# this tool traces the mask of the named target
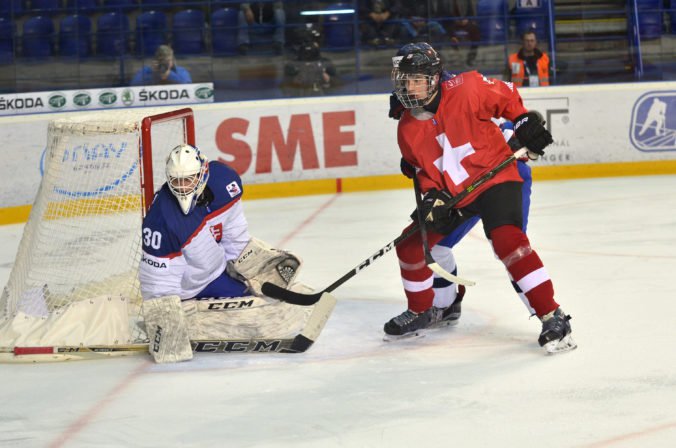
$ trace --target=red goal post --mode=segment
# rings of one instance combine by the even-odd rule
[[[180,119],[185,120],[184,127],[184,134],[183,138],[186,143],[195,146],[194,115],[192,109],[188,108],[172,111],[145,117],[142,121],[141,129],[142,137],[142,141],[140,157],[143,162],[143,168],[141,172],[141,186],[143,193],[143,213],[144,217],[152,202],[155,190],[154,186],[153,175],[147,177],[145,173],[153,173],[153,147],[152,130],[154,125]]]

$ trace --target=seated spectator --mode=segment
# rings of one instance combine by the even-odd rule
[[[398,0],[361,0],[360,16],[362,40],[372,45],[389,45],[394,43],[394,39],[397,31],[397,24],[395,20],[399,17],[400,7]]]
[[[131,82],[132,87],[133,86],[171,84],[189,84],[193,82],[189,71],[183,67],[176,65],[173,49],[167,45],[160,45],[154,54],[154,58],[150,66],[145,66],[136,73]]]
[[[505,80],[510,81],[517,87],[528,86],[546,86],[550,85],[550,60],[546,53],[537,48],[537,39],[534,31],[530,30],[522,33],[522,46],[518,52],[510,54],[504,76]]]
[[[285,32],[286,16],[282,0],[273,2],[253,2],[241,3],[240,8],[238,23],[239,30],[237,40],[239,53],[245,55],[250,50],[251,42],[251,28],[256,25],[270,25],[274,26],[272,41],[273,50],[277,54],[282,54],[285,43]]]
[[[448,35],[453,45],[452,46],[453,50],[459,54],[461,46],[469,46],[469,48],[465,61],[468,67],[473,67],[477,58],[478,50],[478,45],[480,41],[480,30],[476,22],[465,17],[459,19],[455,19],[449,22],[448,27]]]
[[[430,14],[430,10],[427,3],[421,3],[412,5],[405,9],[403,14],[405,18],[402,22],[402,27],[408,33],[407,39],[414,42],[433,42],[441,40],[445,40],[446,31],[438,21],[433,18],[434,16]]]
[[[478,53],[478,48],[481,38],[480,29],[476,20],[477,10],[477,0],[431,0],[432,4],[432,9],[440,16],[445,17],[443,24],[449,38],[452,44],[453,51],[449,57],[454,60],[451,65],[458,66],[466,65],[466,69],[470,69],[474,67]],[[468,48],[466,56],[463,59],[464,48]]]

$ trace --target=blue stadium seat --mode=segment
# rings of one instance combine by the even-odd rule
[[[141,55],[146,56],[153,55],[159,45],[167,44],[166,32],[167,30],[167,22],[166,15],[160,11],[147,11],[138,15],[136,21],[136,52]]]
[[[127,12],[127,11],[138,7],[134,0],[102,0],[101,5],[102,9],[106,11]]]
[[[90,13],[96,11],[99,7],[98,0],[68,0],[65,5],[67,10],[71,13],[75,14]]]
[[[24,12],[22,0],[0,0],[0,16],[9,17],[15,17],[20,15]]]
[[[236,53],[237,49],[238,13],[238,8],[224,8],[213,11],[211,18],[211,26],[213,53],[217,55],[231,55]]]
[[[129,34],[129,21],[126,15],[116,12],[105,13],[98,17],[97,22],[96,40],[97,42],[97,54],[103,56],[119,56],[127,53]]]
[[[92,23],[89,17],[82,15],[69,15],[62,18],[59,31],[59,54],[63,56],[76,57],[84,58],[90,55],[91,51],[91,37]]]
[[[187,9],[176,13],[173,18],[173,49],[178,54],[199,54],[203,52],[205,48],[203,34],[203,29],[205,25],[205,16],[203,10]]]
[[[139,4],[142,10],[164,10],[171,9],[177,5],[171,3],[170,0],[142,0]],[[197,2],[200,3],[208,3],[206,2]]]
[[[508,12],[506,0],[479,0],[477,3],[477,21],[480,31],[480,38],[483,43],[503,43],[507,40],[508,23],[505,19],[505,14]]]
[[[60,0],[31,0],[30,5],[30,9],[28,12],[34,15],[54,15],[61,12],[61,4]]]
[[[527,6],[517,2],[515,13],[517,35],[520,36],[526,31],[534,31],[538,40],[542,40],[546,38],[548,33],[547,22],[547,0],[540,0],[538,7]]]
[[[663,23],[661,10],[662,4],[662,0],[637,0],[638,18],[638,22],[640,37],[642,39],[656,39],[661,37],[662,33],[662,23]]]
[[[342,13],[338,14],[329,14],[324,17],[324,26],[325,46],[329,49],[347,49],[354,45],[354,13]],[[336,10],[354,9],[352,3],[338,3],[327,6],[327,10]]]
[[[14,42],[15,26],[13,21],[8,17],[0,17],[0,64],[12,63],[14,59]]]
[[[23,25],[23,55],[27,57],[48,57],[53,55],[54,45],[53,47],[54,37],[54,25],[51,17],[41,16],[36,16],[27,19]]]

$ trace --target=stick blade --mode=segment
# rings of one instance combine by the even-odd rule
[[[428,264],[428,267],[434,272],[440,276],[451,282],[461,285],[468,286],[472,286],[476,285],[476,282],[456,276],[443,269],[438,263],[434,262]]]
[[[261,290],[264,295],[290,304],[304,306],[309,306],[313,305],[319,301],[323,293],[323,291],[311,294],[304,294],[289,290],[268,282],[262,284]]]

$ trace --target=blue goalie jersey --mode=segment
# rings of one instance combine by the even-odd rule
[[[206,187],[214,197],[208,204],[196,205],[190,214],[184,215],[166,182],[156,194],[142,225],[142,257],[139,276],[143,298],[148,299],[169,295],[178,295],[182,300],[194,297],[225,271],[227,261],[237,258],[250,239],[241,201],[243,190],[241,179],[233,169],[218,161],[210,161],[209,166],[209,176]]]

